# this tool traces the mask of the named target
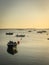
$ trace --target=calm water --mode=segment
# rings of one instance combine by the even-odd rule
[[[49,40],[46,39],[49,38],[49,30],[45,30],[47,31],[47,33],[43,33],[41,34],[36,32],[39,30],[33,31],[35,30],[30,30],[33,32],[28,32],[28,30],[0,30],[0,65],[49,65]],[[8,53],[7,50],[7,44],[10,40],[18,42],[16,41],[20,40],[20,43],[21,44],[17,45],[17,51],[19,52],[13,55]],[[25,37],[23,38],[18,38],[17,39],[16,34],[25,34]],[[8,36],[10,35],[6,35],[6,32],[12,32],[15,34]],[[47,34],[48,32],[48,36]]]

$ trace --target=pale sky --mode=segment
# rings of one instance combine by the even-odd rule
[[[49,0],[0,0],[0,28],[49,28]]]

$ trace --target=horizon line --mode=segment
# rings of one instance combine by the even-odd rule
[[[0,28],[0,30],[2,30],[5,29],[3,30],[10,29],[49,29],[49,28]]]

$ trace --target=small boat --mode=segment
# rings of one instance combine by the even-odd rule
[[[37,31],[37,33],[42,33],[42,31]]]
[[[45,34],[48,35],[48,34],[49,33]]]
[[[31,30],[27,31],[30,32],[31,32]]]
[[[35,31],[36,31],[36,29],[32,30]]]
[[[46,33],[47,31],[42,30],[44,31],[41,32]]]
[[[18,52],[17,49],[17,43],[12,41],[9,41],[7,45],[8,46],[7,51],[9,53],[13,55]]]
[[[41,31],[37,31],[37,33],[46,33],[48,31],[43,31],[45,30]]]
[[[49,40],[49,38],[46,39]]]
[[[25,35],[18,35],[17,33],[16,37],[25,37]]]
[[[17,45],[17,43],[12,41],[9,41],[7,45],[9,48],[16,47]]]
[[[10,33],[6,33],[6,35],[13,35],[13,33],[9,32]]]

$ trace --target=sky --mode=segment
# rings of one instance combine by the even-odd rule
[[[49,0],[0,0],[0,29],[5,28],[49,28]]]

